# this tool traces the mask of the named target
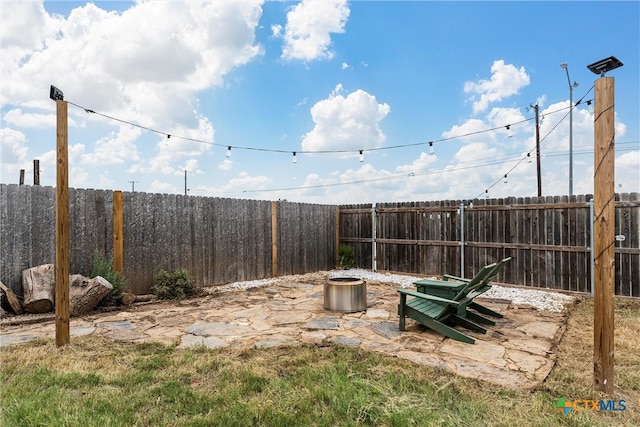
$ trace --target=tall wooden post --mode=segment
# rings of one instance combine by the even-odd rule
[[[114,272],[123,273],[123,198],[122,191],[114,191],[113,196],[113,258]]]
[[[614,78],[602,77],[595,82],[595,108],[594,131],[595,140],[594,169],[594,230],[595,234],[594,251],[595,278],[594,291],[594,389],[611,395],[614,390],[614,257],[615,242],[614,145]]]
[[[33,163],[33,173],[34,185],[40,185],[40,173],[39,160],[34,158]]]
[[[68,166],[68,128],[67,113],[68,105],[66,101],[58,99],[56,103],[57,115],[57,149],[56,172],[56,217],[55,240],[56,244],[55,259],[55,280],[56,284],[55,303],[56,335],[56,345],[59,347],[70,343],[69,283],[70,263],[69,259],[70,245],[69,225]]]

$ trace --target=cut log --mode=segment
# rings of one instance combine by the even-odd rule
[[[53,264],[46,264],[23,270],[22,275],[22,282],[24,293],[24,309],[30,313],[43,313],[52,311],[54,307],[55,291],[55,272]]]
[[[94,309],[95,307],[113,288],[112,284],[101,276],[97,276],[94,278],[88,278],[84,276],[76,274],[70,276],[70,312],[71,316],[77,316],[88,312]]]
[[[21,303],[15,295],[11,288],[9,288],[0,281],[0,298],[2,302],[0,304],[1,308],[5,308],[11,311],[16,314],[23,314],[23,309]]]
[[[121,303],[127,306],[132,304],[135,302],[147,302],[155,300],[157,298],[155,295],[151,294],[140,295],[136,295],[129,293],[123,293],[121,297]]]

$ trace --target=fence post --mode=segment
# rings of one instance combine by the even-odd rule
[[[339,265],[340,238],[341,231],[340,228],[341,221],[340,220],[340,206],[336,207],[335,230],[335,255],[334,253],[335,259],[335,263],[334,268],[338,267]]]
[[[277,215],[278,201],[271,201],[271,213],[272,247],[272,277],[278,277],[278,226]]]
[[[465,208],[464,203],[461,203],[460,208],[460,228],[461,232],[460,243],[460,256],[461,268],[460,277],[464,277],[465,271],[465,220],[464,222]]]
[[[114,191],[113,194],[113,261],[114,272],[123,273],[123,198],[122,191]]]
[[[377,233],[376,228],[376,204],[372,202],[372,271],[375,272],[377,271],[377,267],[376,237]]]

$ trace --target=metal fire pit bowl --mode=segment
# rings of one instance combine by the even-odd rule
[[[344,277],[335,277],[327,280],[324,285],[324,307],[326,310],[349,313],[361,311],[365,311],[367,307],[367,297],[366,282],[358,278]]]

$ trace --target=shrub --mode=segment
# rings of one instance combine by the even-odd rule
[[[155,277],[153,289],[153,293],[160,299],[182,299],[186,297],[194,295],[195,289],[193,278],[189,276],[189,273],[187,269],[178,269],[173,272],[168,272],[162,269]]]
[[[351,268],[355,265],[354,256],[354,249],[350,246],[339,246],[338,255],[338,264],[339,268],[347,269]]]
[[[125,287],[126,281],[124,275],[113,270],[113,258],[106,259],[97,249],[94,252],[94,256],[93,265],[90,277],[93,278],[97,276],[101,276],[112,284],[113,288],[97,305],[102,307],[118,305]]]

